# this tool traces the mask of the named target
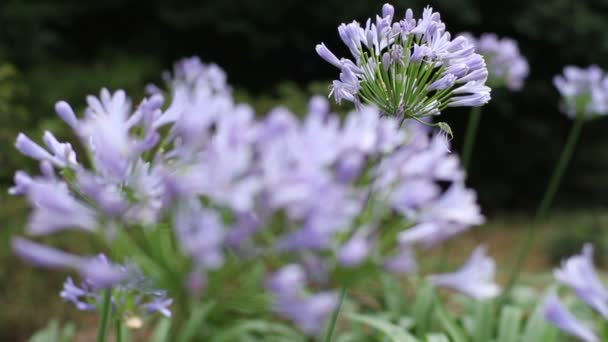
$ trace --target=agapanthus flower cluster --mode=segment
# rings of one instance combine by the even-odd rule
[[[595,269],[593,261],[593,250],[592,245],[588,244],[584,246],[582,253],[571,257],[564,262],[561,267],[554,272],[555,278],[560,284],[564,285],[573,290],[577,297],[592,309],[601,315],[604,321],[608,320],[608,290],[602,282]],[[601,340],[589,325],[580,321],[572,314],[554,293],[545,300],[544,307],[546,319],[563,331],[584,341],[589,342],[597,342]]]
[[[362,106],[342,119],[329,111],[329,103],[323,97],[313,97],[304,121],[285,108],[276,108],[260,120],[249,106],[235,103],[221,68],[190,57],[177,63],[172,77],[168,76],[169,102],[160,87],[148,86],[149,95],[135,107],[123,91],[102,90],[99,97],[89,96],[83,118],[79,118],[66,102],[58,102],[56,112],[75,131],[86,153],[78,157],[69,143],[59,141],[49,132],[44,133],[44,148],[22,134],[16,141],[19,151],[41,162],[42,175],[33,176],[19,170],[11,194],[27,196],[33,208],[27,228],[28,235],[46,235],[68,230],[91,232],[111,246],[122,246],[133,235],[141,234],[145,243],[122,257],[136,261],[145,275],[157,280],[166,271],[171,282],[181,283],[184,289],[204,295],[209,274],[220,272],[229,259],[232,266],[242,260],[271,260],[265,288],[275,295],[275,309],[309,333],[320,332],[338,299],[329,280],[333,271],[371,265],[400,273],[416,271],[415,248],[432,246],[483,222],[474,192],[466,188],[458,158],[448,152],[445,138],[407,124],[402,128],[398,118],[382,116],[375,108]],[[105,278],[105,286],[119,288],[124,275],[119,267],[64,252],[23,239],[14,240],[14,249],[29,260],[48,267],[67,267],[78,271],[91,283]],[[469,266],[481,265],[484,282],[490,266],[478,256]],[[167,232],[162,241],[172,241],[180,255],[170,255],[172,249],[153,234]],[[136,254],[156,244],[163,245],[159,253]],[[454,283],[469,280],[455,277],[439,283],[458,289]],[[435,15],[425,15],[426,26],[439,26]],[[473,288],[463,291],[478,297],[487,297],[488,289],[478,296]],[[159,309],[168,302],[161,296],[153,307]],[[136,237],[128,241],[136,246]],[[89,289],[81,288],[87,297]]]
[[[516,91],[522,89],[524,82],[529,73],[529,65],[526,59],[520,52],[517,42],[510,38],[499,38],[495,33],[484,33],[478,39],[467,33],[461,35],[466,37],[475,47],[476,52],[484,56],[487,65],[488,73],[488,85],[494,89],[498,87],[504,86],[510,90]]]
[[[574,118],[578,115],[582,115],[587,118],[593,118],[599,116],[608,114],[608,77],[604,71],[596,65],[592,65],[586,68],[581,68],[574,66],[568,66],[564,68],[563,75],[558,75],[554,77],[553,83],[560,93],[562,97],[561,110],[570,117]]]
[[[460,36],[453,39],[440,18],[440,14],[429,7],[425,8],[421,18],[415,19],[411,9],[406,10],[404,18],[396,18],[394,7],[386,3],[382,8],[382,16],[367,20],[363,28],[357,21],[347,24],[341,24],[338,29],[341,39],[349,49],[354,59],[339,59],[323,44],[317,45],[316,50],[323,59],[340,69],[340,79],[333,82],[331,93],[339,104],[343,99],[358,104],[366,103],[375,105],[385,114],[403,118],[412,118],[419,119],[426,116],[437,115],[448,106],[482,106],[490,100],[490,88],[485,85],[488,75],[488,71],[483,57],[475,52],[475,46],[464,37]]]
[[[143,316],[158,313],[166,317],[171,317],[171,312],[169,308],[172,303],[172,299],[167,297],[166,291],[155,289],[153,285],[137,266],[133,264],[119,265],[117,270],[123,274],[123,278],[120,282],[113,284],[111,291],[111,297],[112,307],[116,312],[116,316],[120,317],[126,321],[136,322]],[[60,294],[61,298],[74,304],[79,310],[88,311],[97,311],[99,308],[104,296],[104,286],[93,279],[85,278],[78,286],[70,276],[64,284],[64,287]],[[100,263],[110,264],[106,256],[102,254],[97,257]]]

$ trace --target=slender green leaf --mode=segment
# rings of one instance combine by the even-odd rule
[[[467,342],[468,340],[465,334],[460,326],[456,322],[452,316],[445,309],[442,305],[437,305],[437,309],[435,310],[436,316],[440,324],[445,331],[451,338],[452,342]]]
[[[246,320],[238,323],[214,336],[212,340],[215,342],[224,342],[243,341],[243,336],[247,336],[251,333],[256,333],[264,336],[264,340],[270,340],[273,335],[285,341],[302,342],[306,341],[305,337],[295,330],[283,324],[276,323],[258,320]]]
[[[196,335],[197,331],[201,328],[202,324],[211,310],[214,306],[214,303],[211,302],[201,306],[194,311],[186,323],[182,332],[177,339],[178,342],[188,342],[192,340]]]
[[[501,311],[500,320],[498,330],[498,337],[497,342],[518,342],[520,334],[521,328],[521,322],[523,314],[522,310],[514,306],[504,306]]]
[[[432,333],[434,334],[428,334],[427,337],[427,342],[450,342],[449,338],[446,335],[442,334]]]
[[[425,336],[429,329],[429,324],[435,303],[436,294],[433,287],[429,284],[425,284],[417,293],[412,308],[411,315],[415,322],[415,330],[417,336]]]
[[[372,316],[357,314],[349,314],[348,316],[351,321],[361,323],[372,327],[386,335],[391,340],[395,342],[418,342],[419,340],[410,334],[404,329],[386,320],[382,319]]]
[[[170,340],[168,335],[170,330],[171,324],[171,320],[166,318],[163,318],[158,321],[151,337],[150,342],[167,342]]]

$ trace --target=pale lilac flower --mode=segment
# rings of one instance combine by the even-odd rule
[[[560,93],[562,97],[561,109],[567,115],[573,119],[578,114],[583,115],[588,118],[608,114],[608,78],[603,70],[596,65],[592,65],[587,68],[581,68],[573,66],[566,66],[562,75],[558,75],[554,77],[553,83]]]
[[[166,317],[172,317],[169,307],[172,303],[172,299],[166,297],[166,293],[153,288],[148,280],[136,266],[130,264],[124,265],[112,265],[104,254],[90,260],[93,264],[87,265],[90,270],[87,274],[83,274],[83,280],[78,287],[70,276],[64,284],[64,288],[60,293],[60,297],[67,301],[72,302],[79,310],[95,312],[103,299],[105,288],[111,287],[113,309],[117,315],[134,315],[140,313],[144,315],[158,313]],[[90,275],[100,272],[94,270],[110,266],[119,277],[109,284],[105,279],[101,282],[99,277],[94,277]]]
[[[574,290],[578,297],[597,311],[606,319],[608,319],[608,291],[599,278],[593,264],[593,248],[591,244],[586,244],[583,249],[580,255],[573,256],[566,260],[559,269],[555,270],[554,274],[556,279],[561,283],[570,287]]]
[[[571,313],[570,313],[555,294],[550,294],[545,300],[543,304],[545,318],[556,326],[561,330],[586,342],[599,342],[600,340],[594,332],[588,327],[582,323]]]
[[[493,87],[505,86],[510,90],[516,91],[522,89],[525,79],[529,73],[529,65],[525,57],[522,56],[516,41],[510,38],[498,38],[497,34],[489,33],[484,33],[477,39],[467,33],[461,35],[474,44],[476,52],[484,56],[487,66],[489,74],[488,83]]]
[[[342,264],[348,267],[356,266],[362,263],[369,255],[373,246],[371,242],[368,237],[364,236],[363,234],[359,234],[354,236],[345,243],[340,249],[338,253],[338,258]]]
[[[315,334],[320,333],[325,326],[327,320],[337,304],[337,294],[330,292],[322,292],[310,295],[306,295],[303,291],[305,287],[306,276],[302,268],[298,265],[291,264],[284,267],[272,275],[267,283],[267,287],[274,292],[276,299],[274,307],[275,311],[290,319],[304,331],[308,333]]]
[[[353,268],[369,262],[401,274],[416,271],[414,251],[418,244],[430,245],[449,238],[483,221],[474,193],[464,187],[464,173],[456,156],[449,154],[447,140],[428,131],[364,105],[343,117],[331,112],[327,99],[312,97],[304,120],[284,108],[276,108],[260,120],[248,105],[234,103],[224,72],[193,57],[176,63],[173,74],[165,74],[170,93],[167,105],[161,92],[155,91],[134,108],[124,92],[101,91],[99,98],[89,97],[86,113],[80,120],[66,102],[56,104],[58,115],[75,130],[90,160],[77,165],[69,147],[48,134],[44,137],[48,150],[22,137],[20,148],[42,163],[40,177],[17,171],[11,194],[27,196],[33,208],[29,227],[30,233],[48,234],[67,229],[94,231],[109,245],[124,237],[122,229],[135,233],[158,234],[155,230],[170,227],[177,241],[176,257],[183,261],[179,276],[192,296],[203,296],[209,278],[223,271],[228,254],[232,264],[270,257],[279,271],[268,278],[267,290],[275,296],[275,310],[310,334],[319,333],[338,300],[328,280],[339,265]],[[383,17],[363,28],[356,24],[340,26],[340,35],[351,47],[388,55],[392,67],[404,65],[412,52],[392,43],[403,31],[425,26],[425,30],[412,34],[433,37],[426,46],[435,49],[423,62],[453,59],[455,64],[444,69],[454,71],[454,77],[446,76],[453,89],[472,86],[466,83],[483,76],[483,58],[476,58],[462,39],[449,40],[437,15],[427,9],[419,26],[408,11],[403,22],[390,24],[395,11],[388,5],[383,7]],[[126,279],[116,282],[114,265],[102,260],[81,257],[51,249],[25,249],[14,248],[23,258],[51,266],[74,269],[86,278],[135,294],[138,313],[156,311],[167,316],[170,300],[154,291],[141,294],[139,282]],[[337,60],[344,74],[342,96],[355,96],[361,75],[377,66],[374,61],[359,66],[348,60]],[[91,310],[100,293],[68,280],[63,296],[81,308]],[[384,219],[389,215],[399,215],[404,224],[396,242],[378,252],[376,242],[382,239]],[[424,112],[434,113],[440,104],[432,101],[422,103]],[[157,257],[142,244],[150,259]]]
[[[482,57],[475,53],[473,44],[466,38],[461,36],[453,39],[441,20],[440,15],[429,7],[425,8],[420,19],[414,19],[412,11],[408,9],[401,21],[393,22],[395,15],[393,5],[385,4],[382,8],[382,16],[367,20],[364,26],[355,21],[348,24],[341,24],[338,28],[339,35],[350,51],[354,59],[339,59],[322,43],[316,46],[316,51],[324,60],[340,69],[340,79],[333,82],[330,94],[339,103],[343,100],[354,102],[357,106],[361,103],[369,103],[378,107],[385,114],[404,118],[415,118],[420,119],[430,115],[435,115],[448,106],[482,106],[490,100],[490,88],[485,86],[488,72]],[[432,77],[412,81],[417,75],[431,73],[437,71]],[[412,62],[420,66],[413,69],[425,71],[411,73]]]
[[[487,299],[495,297],[500,293],[500,287],[494,283],[495,268],[495,264],[494,260],[487,256],[485,248],[480,246],[475,249],[470,258],[461,269],[452,273],[433,275],[430,279],[433,284],[453,289],[476,299]]]
[[[12,242],[12,248],[15,253],[23,259],[31,263],[42,267],[55,268],[72,269],[81,273],[84,277],[88,277],[90,281],[98,285],[99,289],[111,286],[125,278],[125,274],[117,267],[107,262],[100,262],[96,257],[82,257],[71,254],[43,245],[21,238],[15,238]]]

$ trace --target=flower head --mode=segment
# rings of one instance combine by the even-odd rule
[[[490,100],[490,88],[485,85],[488,73],[483,57],[475,53],[473,44],[465,37],[457,37],[453,39],[440,19],[440,15],[429,7],[425,8],[421,19],[414,19],[412,11],[408,9],[403,19],[395,18],[393,5],[385,4],[382,9],[382,16],[376,16],[376,20],[368,19],[364,26],[355,21],[348,24],[341,24],[338,28],[339,35],[352,54],[353,60],[336,57],[323,43],[316,46],[317,53],[326,61],[340,69],[340,79],[333,82],[331,93],[339,104],[343,99],[357,104],[368,103],[377,106],[385,114],[399,117],[420,119],[426,116],[439,114],[446,106],[482,106]]]
[[[590,118],[600,115],[604,115],[608,114],[608,78],[603,70],[596,65],[592,65],[587,68],[581,68],[574,66],[568,66],[564,68],[563,75],[554,76],[553,83],[560,93],[562,97],[561,107],[563,112],[571,118],[581,115]]]
[[[519,90],[523,87],[524,81],[529,73],[529,65],[525,57],[521,55],[517,42],[510,38],[498,38],[497,34],[489,33],[484,33],[477,39],[469,34],[463,34],[475,47],[475,51],[483,56],[487,65],[488,73],[488,84],[494,88],[503,85],[509,89],[514,91]]]
[[[168,307],[172,304],[172,300],[166,296],[166,292],[154,289],[139,269],[138,267],[132,264],[113,266],[121,275],[121,280],[112,284],[112,294],[111,301],[118,317],[122,316],[126,319],[130,316],[149,315],[147,314],[158,313],[167,317],[171,317],[171,312]],[[85,276],[80,286],[76,285],[70,276],[66,281],[64,287],[60,294],[61,298],[74,304],[79,310],[88,311],[96,311],[102,302],[104,284],[100,283],[98,279]],[[105,255],[100,255],[92,261],[97,263],[99,267],[105,265],[111,265]]]

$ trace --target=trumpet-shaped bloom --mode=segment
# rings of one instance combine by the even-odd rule
[[[546,298],[543,304],[545,318],[556,326],[561,330],[586,342],[599,342],[600,340],[591,329],[579,321],[562,303],[556,295],[552,294]]]
[[[456,272],[431,276],[431,281],[436,285],[451,288],[471,297],[478,299],[486,299],[496,297],[500,292],[500,287],[494,283],[495,267],[495,261],[486,255],[485,248],[480,246],[475,249],[470,258],[461,269]]]
[[[604,318],[608,319],[608,291],[599,278],[593,264],[593,246],[586,243],[581,254],[573,256],[566,260],[562,265],[562,267],[554,272],[555,278],[561,283],[571,287],[582,300],[601,314]]]

